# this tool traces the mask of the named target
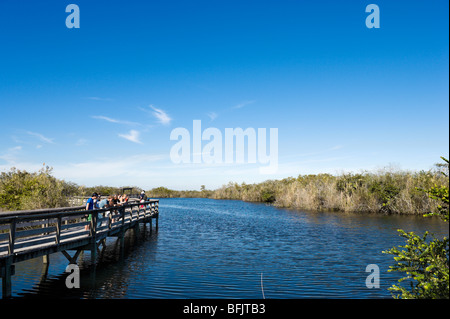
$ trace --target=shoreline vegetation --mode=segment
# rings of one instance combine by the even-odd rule
[[[251,184],[231,182],[215,190],[207,190],[203,184],[200,190],[172,190],[165,187],[158,187],[146,191],[147,197],[166,198],[203,198],[241,200],[246,201],[268,203],[281,208],[286,208],[321,211],[358,212],[369,213],[421,215],[435,211],[439,205],[438,201],[429,197],[423,190],[433,187],[449,187],[449,180],[443,173],[448,173],[448,164],[436,164],[433,170],[414,172],[397,170],[390,168],[381,169],[375,172],[345,173],[338,175],[325,174],[309,175],[301,175],[278,180],[268,180],[261,183]],[[2,172],[0,176],[0,211],[61,207],[70,206],[69,198],[75,196],[89,196],[94,191],[104,195],[121,193],[123,188],[104,186],[86,187],[52,177],[52,169],[47,166],[36,172],[21,171],[13,168],[8,172]],[[142,189],[138,187],[132,187],[131,193],[139,193]]]

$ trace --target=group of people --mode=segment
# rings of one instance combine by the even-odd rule
[[[119,195],[111,195],[106,198],[102,199],[98,193],[94,192],[91,197],[86,201],[86,211],[98,209],[109,208],[120,206],[128,203],[129,198],[127,194]],[[145,192],[141,192],[139,198],[141,202],[146,198]],[[87,220],[90,221],[93,215],[88,214]],[[85,225],[85,230],[89,230],[89,225]],[[107,211],[105,216],[108,216],[110,212]]]
[[[114,207],[122,205],[128,203],[129,198],[127,194],[119,195],[111,195],[107,198],[102,199],[101,197],[102,196],[97,193],[93,193],[91,197],[87,200],[86,206],[86,210],[89,210],[107,208]]]

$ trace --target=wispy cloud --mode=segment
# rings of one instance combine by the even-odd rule
[[[256,100],[247,100],[249,101],[244,101],[238,104],[237,104],[226,110],[223,111],[226,113],[236,109],[240,109],[248,105],[252,104],[256,102]],[[214,121],[219,115],[218,113],[214,112],[210,112],[206,114],[210,119],[212,121]]]
[[[106,116],[91,116],[92,118],[105,121],[112,123],[127,125],[142,125],[139,123],[130,121],[114,119]]]
[[[118,123],[121,121],[114,119],[104,116],[91,116],[92,118],[97,119],[103,120],[109,122],[114,123]]]
[[[39,133],[27,131],[27,135],[28,134],[32,136],[37,137],[40,141],[51,144],[54,144],[54,139],[52,138],[45,137],[45,136]]]
[[[206,115],[212,120],[210,121],[214,121],[218,116],[218,114],[214,112],[210,112]]]
[[[289,155],[284,156],[283,158],[287,159],[288,158],[292,158],[309,157],[313,157],[321,155],[328,154],[331,152],[333,152],[344,148],[344,146],[339,144],[332,147],[311,152],[305,153],[301,153]]]
[[[245,107],[247,105],[248,105],[252,104],[256,102],[255,100],[251,100],[249,101],[244,101],[232,107],[232,109],[239,109]]]
[[[129,156],[123,156],[119,155],[113,157],[109,156],[86,161],[76,162],[65,161],[61,163],[50,162],[49,166],[53,167],[53,172],[55,177],[86,185],[87,184],[96,185],[105,184],[109,184],[113,185],[118,182],[121,185],[145,185],[155,173],[161,175],[165,174],[160,170],[155,170],[155,163],[162,162],[168,160],[168,154],[137,154]],[[42,162],[34,162],[22,161],[15,158],[7,158],[10,159],[7,163],[0,162],[0,171],[8,171],[12,167],[22,170],[26,170],[30,172],[37,171],[42,168]],[[20,151],[20,148],[12,148],[8,151]],[[163,175],[161,181],[167,179],[167,175]],[[1,160],[4,155],[0,155]]]
[[[139,132],[135,130],[131,130],[128,134],[119,134],[118,136],[128,140],[135,143],[142,144],[143,144],[139,139],[140,134]]]
[[[156,108],[152,105],[148,106],[154,110],[153,114],[158,120],[161,124],[166,125],[170,124],[170,123],[172,120],[166,112],[160,109]]]
[[[3,160],[7,162],[8,163],[14,163],[16,160],[17,153],[22,150],[22,146],[17,146],[15,147],[9,148],[5,154],[0,155],[0,160]]]
[[[80,138],[80,140],[79,138],[75,144],[77,146],[82,146],[87,145],[88,142],[89,141],[83,138]]]
[[[343,148],[343,145],[337,145],[331,148],[329,149],[332,150],[338,150]]]
[[[132,156],[99,158],[91,161],[74,163],[66,163],[59,165],[53,165],[55,174],[65,179],[74,180],[75,182],[82,181],[83,183],[90,182],[96,185],[113,181],[120,177],[120,182],[126,184],[127,182],[134,183],[139,183],[143,173],[147,172],[151,174],[156,172],[151,168],[155,165],[154,163],[167,159],[167,154],[137,154]]]

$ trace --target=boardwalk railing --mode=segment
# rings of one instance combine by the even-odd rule
[[[91,261],[95,264],[97,249],[100,244],[106,245],[106,238],[113,236],[120,238],[122,247],[125,232],[132,227],[139,232],[139,223],[149,223],[152,230],[152,219],[156,219],[156,227],[158,227],[159,207],[159,200],[150,200],[142,203],[132,203],[109,208],[86,211],[81,207],[26,211],[0,213],[0,272],[2,279],[2,294],[3,298],[11,296],[11,277],[14,273],[14,263],[43,256],[46,264],[50,254],[60,252],[64,254],[70,263],[75,263],[81,250],[91,250]],[[77,250],[73,257],[68,254],[67,250]]]

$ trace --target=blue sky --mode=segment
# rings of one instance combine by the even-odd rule
[[[34,1],[0,0],[0,171],[14,167],[35,171],[45,164],[53,167],[54,176],[84,185],[135,185],[147,189],[159,186],[182,189],[216,188],[230,181],[251,183],[303,174],[373,171],[389,166],[405,170],[428,170],[443,156],[448,156],[449,112],[449,31],[448,1],[299,1],[228,0],[190,1],[121,1],[74,0]],[[228,128],[278,128],[278,171],[271,175],[260,174],[258,163],[237,164],[173,163],[168,155],[176,141],[170,140],[170,132],[179,126],[192,132],[193,120],[202,120],[202,129],[213,127],[223,132]],[[380,29],[367,29],[365,7],[372,2],[380,7]],[[72,2],[80,7],[80,29],[67,29],[65,8]]]

